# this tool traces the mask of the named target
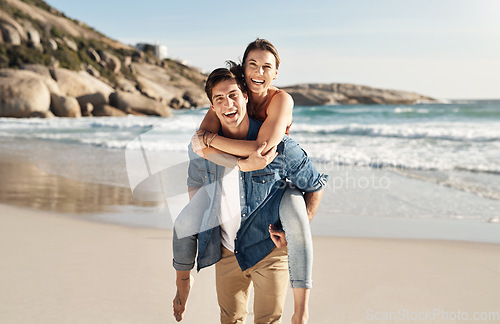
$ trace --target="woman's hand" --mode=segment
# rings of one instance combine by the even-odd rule
[[[238,165],[241,171],[246,172],[258,170],[265,168],[269,164],[275,159],[278,154],[276,151],[276,146],[272,147],[265,155],[261,155],[263,151],[267,144],[268,143],[264,142],[258,147],[256,151],[252,152],[246,159],[239,159]]]
[[[275,226],[271,224],[269,226],[269,230],[270,236],[276,247],[280,248],[287,245],[287,241],[286,239],[285,232],[282,230],[277,230],[276,226]]]

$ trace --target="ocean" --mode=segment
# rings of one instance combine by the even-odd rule
[[[294,118],[290,134],[303,148],[319,168],[330,175],[329,185],[318,214],[329,215],[317,221],[316,232],[322,235],[363,235],[363,230],[353,230],[351,224],[370,224],[376,227],[388,220],[393,224],[406,220],[420,220],[419,224],[430,222],[449,224],[466,224],[491,229],[500,235],[500,121],[500,100],[462,100],[436,104],[394,105],[341,105],[294,108]],[[157,201],[153,207],[141,207],[141,213],[168,209],[172,217],[172,198],[185,191],[182,171],[187,164],[187,144],[208,109],[174,111],[174,118],[144,117],[130,116],[125,118],[107,117],[90,118],[24,119],[0,118],[0,150],[25,157],[47,173],[85,182],[108,185],[136,190],[150,176],[161,171],[175,173],[176,179],[162,178],[164,182],[175,182],[175,189],[165,197],[147,197],[137,191],[138,199]],[[168,228],[168,223],[153,221],[142,225]],[[120,222],[120,217],[107,214],[98,217]],[[440,229],[434,238],[447,238]],[[377,232],[366,230],[368,236],[377,236]],[[387,229],[380,235],[387,236]],[[178,200],[181,206],[186,200]],[[132,222],[141,225],[141,220]],[[413,237],[410,233],[401,236]]]

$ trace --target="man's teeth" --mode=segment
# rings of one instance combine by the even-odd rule
[[[232,115],[236,113],[236,111],[234,111],[230,112],[224,113],[224,115],[228,116]]]
[[[258,84],[262,84],[265,82],[262,80],[258,80],[252,79],[253,82]]]

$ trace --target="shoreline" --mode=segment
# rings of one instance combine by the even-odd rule
[[[171,230],[137,228],[86,221],[57,214],[4,205],[0,205],[0,250],[3,257],[0,263],[2,293],[0,297],[0,321],[18,323],[176,323],[170,311],[175,290],[174,270],[171,265]],[[500,298],[500,244],[427,240],[320,237],[314,239],[314,284],[310,301],[310,323],[369,323],[370,317],[404,309],[410,313],[431,312],[435,309],[473,314],[477,312],[500,312],[497,302]],[[217,323],[218,319],[213,266],[198,273],[194,272],[195,282],[189,301],[184,323]],[[288,322],[292,314],[293,300],[289,289],[287,297],[283,321]],[[252,322],[251,305],[247,322]],[[433,323],[447,323],[438,318]],[[498,323],[498,319],[481,323]]]
[[[429,239],[500,243],[500,224],[493,222],[489,223],[478,219],[448,219],[444,207],[447,201],[458,204],[453,210],[465,209],[469,211],[479,208],[492,210],[500,202],[490,201],[490,205],[483,205],[485,199],[463,192],[395,174],[387,170],[363,169],[346,170],[326,169],[334,177],[326,191],[317,213],[311,224],[312,236],[347,237]],[[142,189],[154,189],[158,182],[155,177],[137,187],[134,193],[127,187],[88,182],[58,175],[42,168],[50,162],[46,160],[38,161],[38,152],[32,156],[12,154],[7,151],[0,154],[0,176],[2,183],[0,190],[0,203],[58,213],[71,217],[82,218],[91,221],[138,227],[149,227],[159,229],[171,229],[173,222],[172,214],[184,206],[187,195],[173,196],[167,202],[153,199],[144,199],[145,193]],[[173,163],[172,175],[161,174],[163,184],[171,183],[165,190],[178,193],[177,184],[183,182],[182,171],[176,166],[186,167],[181,162],[184,155],[169,155],[169,163]],[[359,183],[364,179],[385,180],[391,185],[383,189],[352,187],[340,188],[335,186],[335,179],[357,179]],[[121,176],[116,182],[127,183],[126,170],[116,171]],[[414,209],[419,203],[423,208]],[[45,156],[50,156],[50,152],[44,152]],[[67,167],[64,163],[58,167]],[[71,164],[72,169],[79,169]],[[123,168],[119,164],[116,169]],[[107,168],[98,172],[106,172]],[[92,170],[86,169],[79,172]]]

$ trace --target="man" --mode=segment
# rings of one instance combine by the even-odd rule
[[[198,247],[197,270],[216,263],[216,283],[222,323],[239,323],[245,321],[249,283],[254,282],[254,319],[256,323],[280,323],[288,281],[287,246],[277,248],[268,233],[269,224],[280,226],[278,210],[287,179],[305,193],[310,216],[314,215],[322,195],[322,190],[328,177],[319,174],[297,143],[285,136],[277,148],[277,156],[264,169],[250,172],[241,172],[236,169],[225,168],[207,160],[199,158],[190,147],[189,154],[190,158],[188,182],[189,194],[192,201],[205,203],[203,210],[196,215],[196,210],[187,217],[180,217],[176,220],[173,244],[174,254],[174,267],[177,271],[177,294],[174,300],[174,315],[179,322],[182,318],[191,285],[190,271],[193,267]],[[214,110],[221,123],[221,135],[230,138],[256,140],[261,123],[248,117],[246,109],[248,98],[234,74],[226,69],[215,69],[208,78],[205,89],[212,104],[210,109]],[[198,229],[199,234],[184,235],[187,227]],[[274,151],[267,154],[267,158],[275,156]],[[256,154],[260,155],[264,144]],[[208,146],[212,138],[206,140]]]

